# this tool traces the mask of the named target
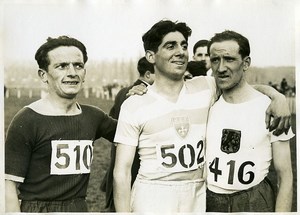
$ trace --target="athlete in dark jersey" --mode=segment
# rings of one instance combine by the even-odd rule
[[[38,74],[42,81],[48,85],[48,96],[34,102],[20,110],[11,122],[6,136],[5,157],[6,212],[87,212],[87,205],[85,200],[90,173],[90,169],[93,156],[93,146],[94,140],[103,137],[113,142],[117,122],[97,107],[79,104],[76,98],[84,82],[86,71],[84,67],[87,60],[86,50],[83,44],[76,39],[63,36],[55,39],[50,38],[47,42],[40,47],[36,54],[36,59],[39,65]],[[21,199],[21,205],[18,204]]]
[[[6,174],[19,177],[21,183],[19,187],[20,193],[19,197],[23,200],[39,200],[46,201],[50,199],[61,200],[67,200],[75,198],[85,198],[89,178],[89,174],[84,174],[81,172],[89,173],[92,156],[92,144],[94,140],[102,137],[112,141],[114,136],[116,125],[115,121],[110,120],[109,116],[99,109],[91,106],[81,105],[82,113],[78,115],[70,116],[46,116],[35,112],[29,107],[25,107],[16,115],[9,128],[6,143],[6,149],[5,164]],[[84,141],[90,141],[91,145],[87,144],[80,148],[79,144]],[[63,172],[51,173],[51,169],[56,167]],[[56,150],[53,149],[52,141],[57,141],[58,143]],[[58,160],[52,159],[53,154]]]

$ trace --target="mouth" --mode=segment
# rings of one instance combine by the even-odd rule
[[[178,65],[178,66],[182,66],[185,65],[185,61],[172,61],[172,63]]]
[[[61,83],[68,85],[75,85],[79,84],[79,81],[64,81]]]
[[[218,75],[218,79],[225,79],[229,77],[228,75]]]

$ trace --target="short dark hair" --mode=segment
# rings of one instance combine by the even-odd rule
[[[208,42],[210,41],[207,40],[198,40],[200,41],[196,42],[193,48],[193,54],[195,54],[195,53],[197,49],[197,48],[201,47],[205,47],[208,46]]]
[[[186,41],[188,41],[188,37],[191,35],[192,31],[186,24],[187,23],[179,22],[173,22],[169,20],[161,20],[152,26],[150,30],[149,30],[142,36],[142,40],[144,45],[144,49],[145,51],[150,50],[156,52],[157,52],[158,48],[158,47],[162,42],[164,36],[169,33],[177,31],[181,33],[184,37]]]
[[[58,38],[54,38],[48,37],[47,42],[40,46],[35,55],[35,58],[39,66],[39,68],[43,69],[47,71],[47,69],[50,63],[49,60],[48,56],[48,52],[49,52],[54,49],[61,46],[74,46],[78,48],[82,52],[83,56],[84,63],[86,63],[88,59],[86,48],[81,42],[74,38],[73,38],[66,36],[59,36]]]
[[[192,74],[193,77],[200,76],[206,76],[207,72],[206,63],[202,61],[189,61],[187,65],[187,69],[186,70],[191,74]]]
[[[146,58],[147,57],[144,57],[140,58],[137,65],[137,69],[140,74],[140,76],[145,76],[143,75],[147,72],[145,71],[149,71],[154,74],[154,65],[149,62]]]
[[[247,56],[250,56],[250,47],[248,39],[242,35],[236,32],[228,30],[223,31],[223,32],[215,34],[215,36],[210,39],[208,46],[208,54],[210,54],[210,48],[213,43],[218,42],[228,41],[230,40],[235,41],[238,43],[239,47],[239,53],[241,56],[243,58]]]

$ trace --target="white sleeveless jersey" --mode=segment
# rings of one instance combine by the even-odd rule
[[[157,179],[166,180],[172,174],[188,172],[199,169],[204,163],[204,144],[208,112],[213,101],[215,101],[215,83],[213,78],[201,76],[186,82],[183,87],[176,103],[168,101],[153,91],[151,85],[148,89],[148,92],[142,96],[133,96],[127,99],[122,105],[115,137],[115,142],[128,145],[137,146],[141,161],[139,173],[139,177],[146,179]]]
[[[227,103],[222,97],[214,104],[210,111],[207,130],[207,148],[206,152],[207,160],[207,176],[208,189],[217,193],[232,193],[238,191],[247,189],[258,184],[267,176],[272,158],[272,148],[271,143],[280,140],[289,140],[293,135],[292,131],[287,135],[283,134],[277,137],[267,130],[265,126],[265,111],[270,103],[270,99],[266,95],[262,95],[245,103],[235,104]]]

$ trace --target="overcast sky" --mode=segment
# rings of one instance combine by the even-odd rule
[[[137,58],[144,54],[141,37],[154,23],[162,19],[186,22],[192,29],[192,35],[189,40],[190,60],[192,59],[192,46],[200,39],[209,39],[216,33],[227,29],[239,32],[249,39],[251,47],[252,66],[295,66],[295,7],[296,1],[290,0],[182,0],[66,0],[62,1],[22,0],[5,0],[3,4],[3,26],[2,30],[4,61],[29,59],[33,61],[35,52],[41,44],[45,42],[48,36],[55,37],[61,35],[69,35],[82,41],[87,46],[89,58],[95,60],[116,59],[123,60]]]

